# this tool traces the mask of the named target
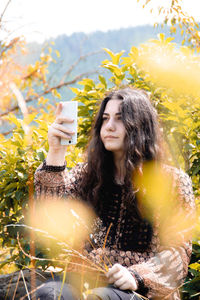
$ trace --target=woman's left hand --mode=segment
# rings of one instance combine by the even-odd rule
[[[129,271],[128,270],[128,269],[119,264],[115,264],[109,270],[107,274],[106,275],[110,284],[112,284],[118,288],[122,290],[130,290],[134,291],[137,290],[137,285],[136,281]]]

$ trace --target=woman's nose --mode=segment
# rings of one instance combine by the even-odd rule
[[[107,123],[106,125],[106,129],[109,130],[115,130],[115,125],[114,120],[110,118]]]

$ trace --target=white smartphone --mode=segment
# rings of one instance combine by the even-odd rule
[[[69,129],[69,130],[74,132],[71,139],[70,140],[68,139],[61,138],[61,145],[73,145],[77,143],[77,116],[78,102],[76,101],[68,101],[64,102],[60,102],[62,103],[62,110],[61,115],[69,118],[74,120],[74,122],[72,123],[63,123],[64,126]]]

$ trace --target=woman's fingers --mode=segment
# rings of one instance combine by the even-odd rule
[[[62,109],[62,103],[59,103],[57,107],[56,108],[55,115],[57,116],[61,113]]]
[[[56,118],[54,122],[55,123],[61,124],[64,123],[71,123],[75,120],[66,117],[61,114],[62,110],[62,103],[59,103],[56,109],[55,116],[56,114]]]
[[[75,133],[64,126],[59,124],[53,123],[52,128],[57,129],[55,130],[59,130],[64,133],[69,135],[73,135]]]
[[[120,288],[122,290],[126,290],[130,289],[129,286],[130,285],[126,282],[121,285],[117,287]]]
[[[107,277],[110,278],[111,277],[116,273],[120,271],[122,266],[120,264],[116,264],[110,268],[107,274]]]
[[[60,124],[65,123],[73,123],[74,121],[74,120],[61,115],[58,115],[54,123]]]
[[[132,290],[136,290],[137,288],[137,284],[135,279],[127,269],[119,264],[115,264],[108,272],[107,274],[108,282],[115,285],[117,287],[124,290],[128,289]]]
[[[51,131],[51,135],[53,136],[62,138],[67,139],[71,139],[71,135],[69,133],[65,133],[62,131],[55,128],[54,127]]]
[[[71,139],[74,132],[70,130],[64,126],[60,124],[58,124],[54,122],[49,128],[48,133],[49,143],[50,145],[52,141],[53,143],[53,145],[58,144],[60,145],[60,142],[58,138]],[[57,138],[57,142],[56,144],[56,140]]]
[[[126,283],[126,278],[125,278],[121,275],[119,279],[114,282],[115,286],[119,287]]]
[[[57,161],[59,161],[59,164],[63,162],[64,160],[66,148],[68,146],[64,145],[61,145],[61,140],[62,138],[67,140],[71,139],[74,132],[68,128],[64,126],[63,122],[64,123],[68,123],[69,124],[75,121],[62,115],[62,103],[59,103],[56,109],[55,114],[55,119],[54,123],[51,124],[48,129],[48,135],[49,151],[47,159],[50,164],[55,163],[55,160],[54,153],[56,153]]]
[[[115,282],[122,277],[122,273],[123,272],[119,271],[115,273],[110,277],[109,278],[108,282],[109,280],[109,283],[114,283]]]
[[[110,283],[114,283],[119,279],[121,278],[123,274],[122,275],[123,270],[122,269],[123,267],[121,265],[117,264],[115,264],[109,271],[107,274],[109,284]]]

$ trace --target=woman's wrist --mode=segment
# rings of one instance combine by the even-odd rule
[[[135,278],[137,286],[137,290],[143,292],[145,291],[146,293],[147,289],[144,284],[143,278],[134,270],[129,270],[133,277]]]
[[[65,149],[59,150],[50,149],[47,155],[46,160],[46,165],[55,166],[63,166],[65,163],[65,154],[66,150]]]
[[[45,170],[47,172],[61,172],[65,170],[66,166],[66,160],[65,163],[61,166],[51,165],[47,165],[46,160],[46,158],[43,162],[43,164],[40,170],[40,171]]]

